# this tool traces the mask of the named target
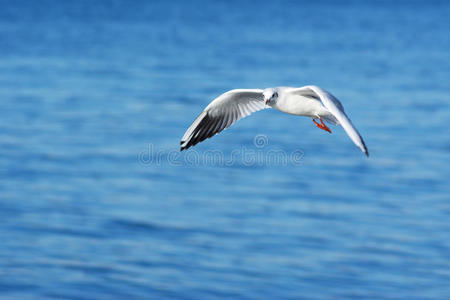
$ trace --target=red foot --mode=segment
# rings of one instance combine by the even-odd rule
[[[328,132],[331,133],[331,131],[323,122],[321,117],[319,117],[320,122],[321,122],[320,124],[313,119],[314,124],[319,128]]]

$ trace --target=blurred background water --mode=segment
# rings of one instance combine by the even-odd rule
[[[446,1],[231,1],[1,1],[0,18],[0,297],[6,299],[50,298],[54,299],[171,298],[196,299],[232,298],[247,299],[450,299],[450,138],[448,128],[450,121],[450,4]],[[371,153],[369,160],[355,147],[340,127],[332,127],[333,135],[317,129],[309,119],[290,116],[270,110],[259,112],[191,150],[178,155],[179,140],[188,126],[212,99],[231,88],[262,88],[281,85],[301,86],[309,84],[319,85],[337,95],[365,139]],[[202,157],[208,150],[220,151],[226,157],[243,146],[253,151],[281,150],[287,153],[302,152],[301,162],[248,164],[239,156],[227,165],[203,161],[189,163],[188,155]],[[266,138],[264,146],[253,145],[257,134]]]

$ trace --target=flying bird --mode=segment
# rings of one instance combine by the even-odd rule
[[[370,156],[368,150],[361,136],[346,114],[340,101],[330,93],[319,87],[310,85],[298,88],[294,87],[279,87],[263,89],[237,89],[231,90],[221,95],[212,101],[196,119],[187,130],[181,140],[181,151],[189,148],[206,139],[211,137],[232,125],[237,121],[257,111],[268,108],[274,108],[282,112],[294,115],[310,117],[316,126],[321,129],[331,133],[331,130],[324,124],[323,120],[335,125],[341,125],[350,138],[362,151],[366,156]]]

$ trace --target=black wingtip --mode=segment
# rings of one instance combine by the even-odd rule
[[[366,148],[364,144],[364,155],[365,153],[366,157],[369,157],[369,152],[367,148],[367,146]]]
[[[362,148],[360,147],[362,151],[363,151],[367,158],[368,156],[369,158],[369,152],[367,147],[363,139],[360,137],[361,139],[362,144]]]
[[[183,141],[179,144],[183,145],[180,147],[180,152],[182,152],[182,151],[187,149],[191,146],[187,144],[186,145],[185,141]]]

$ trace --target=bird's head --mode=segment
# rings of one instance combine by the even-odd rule
[[[272,88],[267,88],[269,89],[265,89],[263,93],[264,97],[265,104],[267,105],[271,105],[276,101],[278,97],[278,93],[276,89]]]

